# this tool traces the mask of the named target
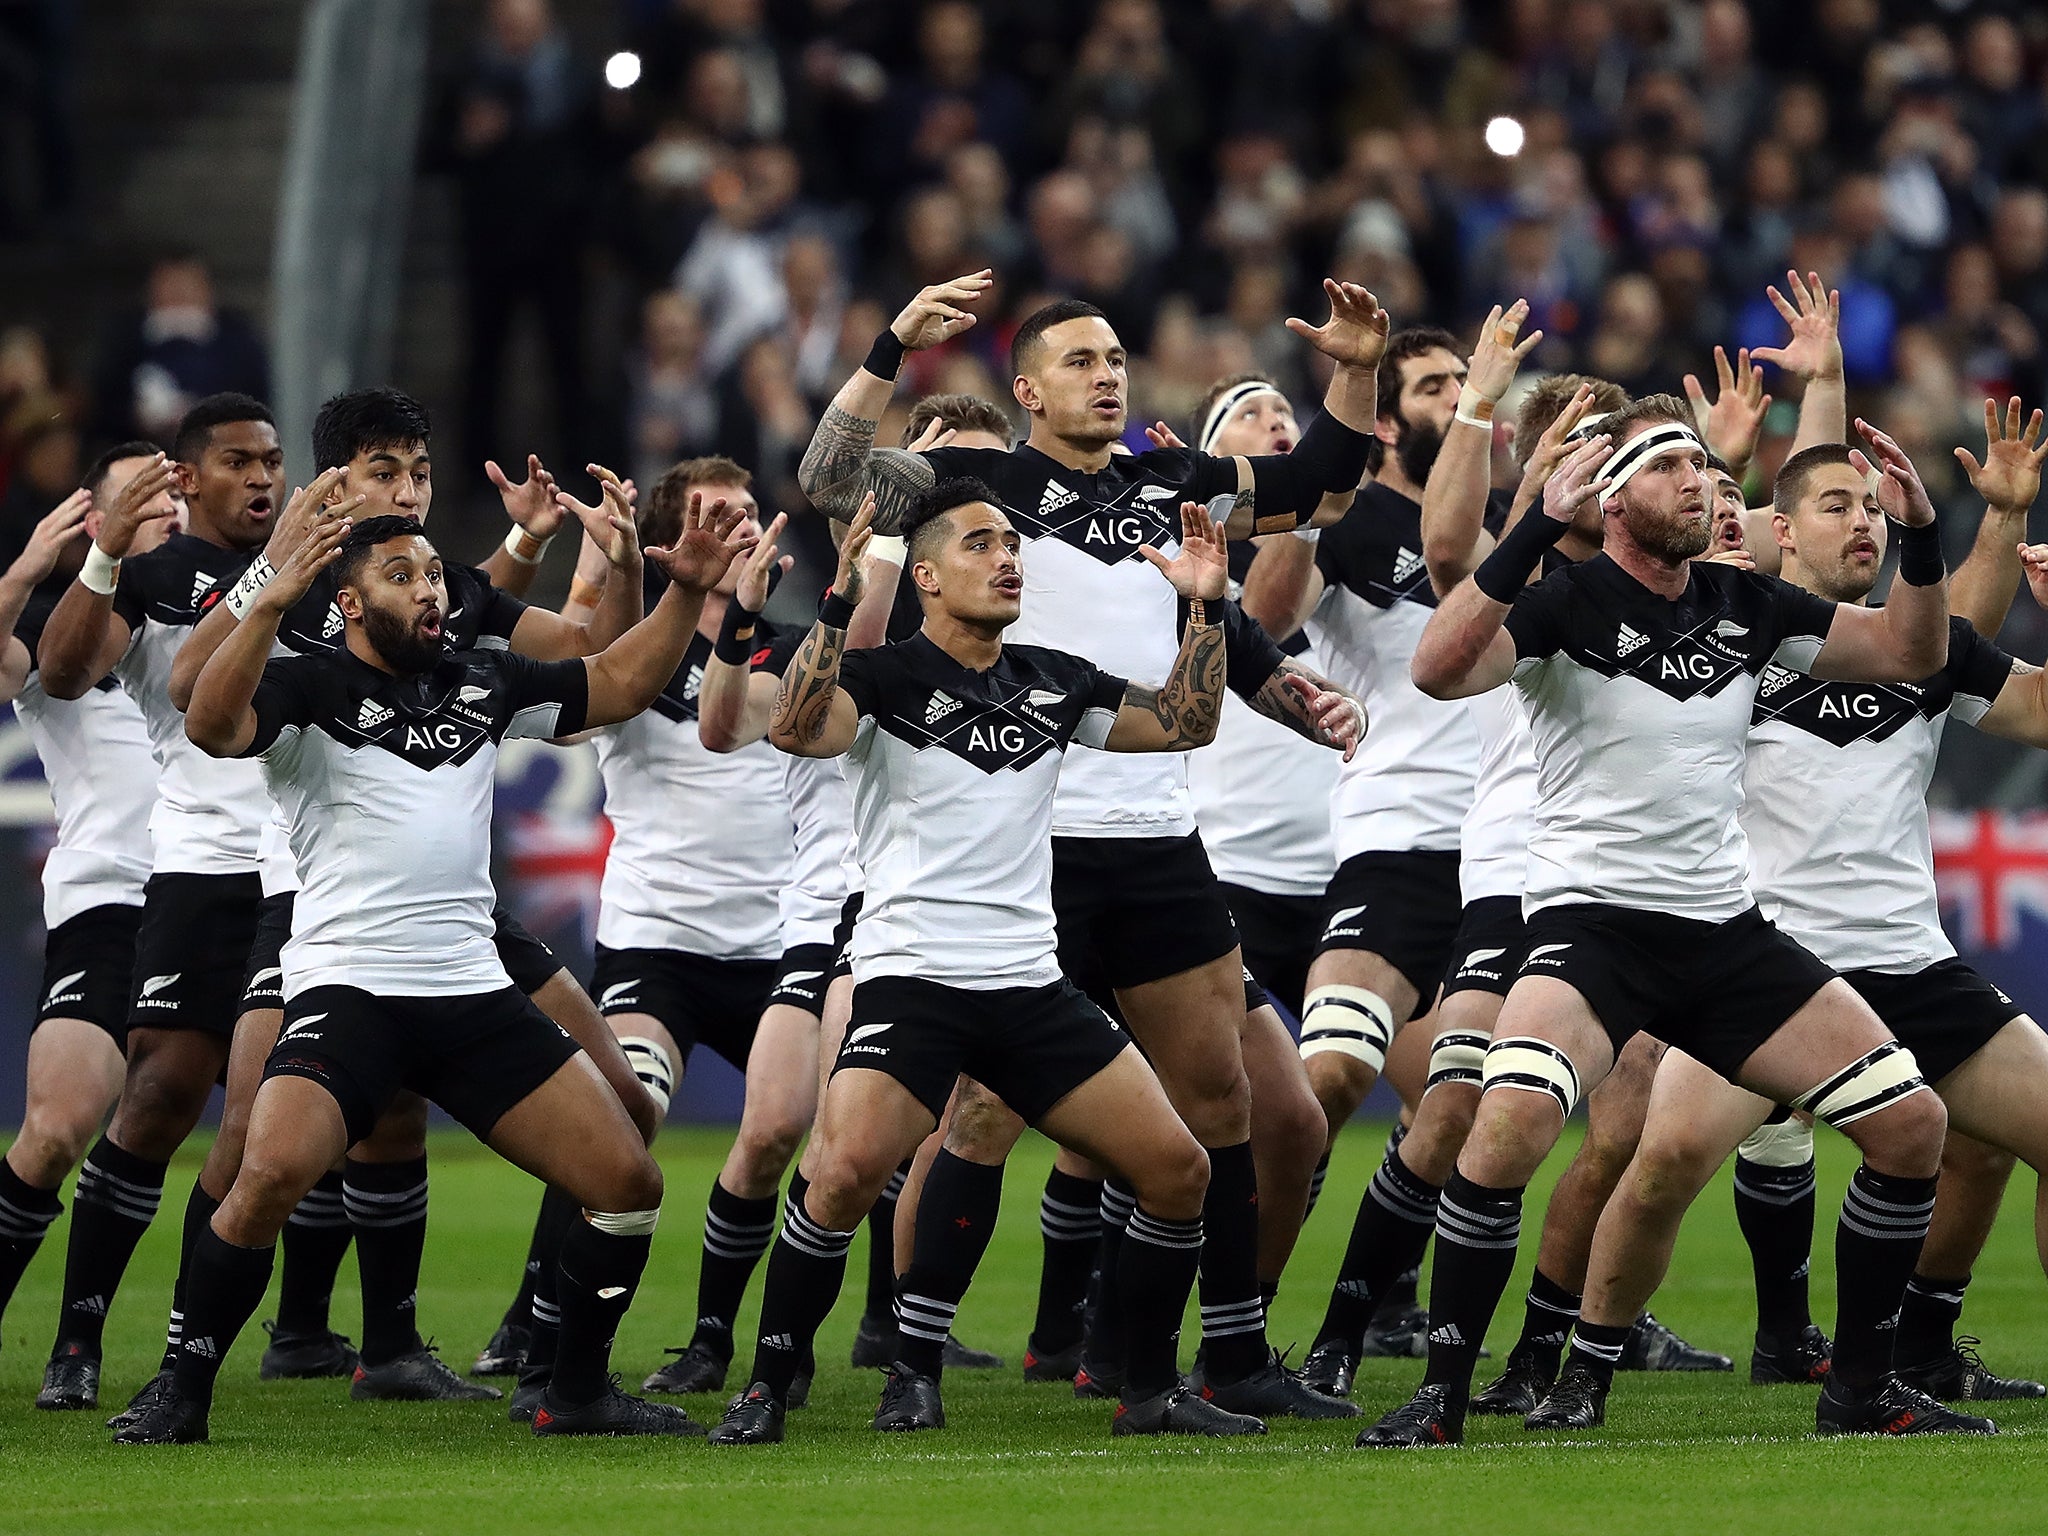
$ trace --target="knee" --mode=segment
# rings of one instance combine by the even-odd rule
[[[1482,1093],[1466,1148],[1475,1182],[1495,1187],[1516,1187],[1526,1184],[1558,1138],[1563,1123],[1556,1102],[1546,1093],[1507,1089]]]
[[[1312,1090],[1325,1111],[1326,1121],[1334,1131],[1349,1119],[1370,1092],[1377,1075],[1373,1068],[1360,1059],[1335,1052],[1324,1052],[1306,1058],[1305,1065]]]
[[[8,1157],[28,1182],[42,1189],[61,1181],[82,1159],[99,1129],[99,1116],[77,1106],[58,1106],[30,1103],[15,1145]]]
[[[1625,1170],[1625,1183],[1618,1186],[1637,1207],[1649,1210],[1684,1208],[1695,1198],[1721,1161],[1708,1150],[1677,1138],[1644,1142]]]
[[[230,1200],[235,1209],[232,1219],[241,1236],[265,1243],[274,1238],[318,1174],[308,1177],[295,1164],[260,1155],[245,1156],[230,1193]]]
[[[1936,1093],[1929,1089],[1911,1094],[1872,1119],[1883,1122],[1883,1157],[1900,1165],[1896,1170],[1909,1176],[1931,1176],[1939,1173],[1948,1125],[1946,1107]],[[1879,1160],[1875,1148],[1865,1148],[1873,1163]]]
[[[1402,1144],[1402,1159],[1419,1173],[1428,1173],[1438,1183],[1470,1136],[1481,1096],[1476,1085],[1461,1082],[1433,1087],[1427,1093],[1410,1131]]]
[[[1193,1136],[1183,1135],[1138,1178],[1134,1176],[1132,1184],[1140,1205],[1153,1214],[1168,1220],[1191,1220],[1201,1214],[1210,1176],[1209,1157]]]
[[[1311,1093],[1292,1094],[1272,1105],[1256,1104],[1253,1119],[1255,1140],[1263,1144],[1262,1150],[1306,1175],[1321,1157],[1328,1143],[1330,1125],[1327,1114],[1319,1100]]]
[[[638,1149],[641,1154],[623,1170],[619,1181],[621,1203],[616,1209],[628,1211],[653,1211],[659,1208],[664,1197],[665,1185],[660,1167],[643,1147]]]
[[[990,1166],[1003,1162],[1023,1132],[1024,1122],[1000,1100],[979,1087],[962,1091],[954,1107],[944,1142],[945,1149],[968,1161]]]
[[[734,1147],[736,1158],[743,1172],[757,1182],[775,1182],[789,1165],[807,1128],[804,1124],[785,1118],[764,1118],[760,1121],[744,1121]]]
[[[894,1161],[884,1166],[879,1160],[853,1149],[838,1147],[819,1147],[814,1143],[809,1159],[809,1186],[806,1203],[811,1218],[831,1231],[852,1231],[868,1212],[895,1167]]]

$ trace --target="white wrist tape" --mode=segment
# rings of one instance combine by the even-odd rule
[[[1322,530],[1317,527],[1310,526],[1306,527],[1299,527],[1291,531],[1294,537],[1312,545],[1317,544]]]
[[[872,536],[867,550],[872,558],[888,562],[901,568],[907,561],[907,540],[899,536]]]
[[[530,556],[523,552],[528,541],[534,539],[524,528],[515,524],[508,534],[504,544],[505,551],[521,565],[536,566],[540,564],[553,540],[553,536],[533,541],[538,544],[537,550]]]
[[[110,595],[114,593],[121,561],[105,553],[95,542],[90,546],[77,580],[89,590],[100,595]]]
[[[266,555],[260,555],[221,600],[238,621],[246,617],[248,609],[277,572]]]

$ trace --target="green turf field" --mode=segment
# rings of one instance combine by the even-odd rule
[[[1107,1408],[1017,1380],[1013,1364],[1031,1315],[1037,1271],[1036,1200],[1049,1149],[1035,1140],[1019,1152],[993,1251],[960,1316],[961,1336],[1012,1356],[1012,1371],[948,1378],[949,1430],[894,1439],[867,1430],[880,1378],[842,1366],[858,1312],[858,1274],[820,1342],[825,1368],[785,1447],[713,1453],[699,1441],[536,1443],[492,1406],[355,1405],[338,1383],[257,1383],[258,1333],[246,1334],[224,1371],[209,1447],[115,1449],[100,1423],[145,1377],[159,1355],[178,1221],[197,1155],[181,1157],[110,1325],[103,1415],[36,1413],[30,1406],[53,1325],[66,1226],[60,1221],[7,1315],[0,1361],[0,1530],[51,1536],[83,1532],[512,1532],[820,1531],[840,1536],[927,1531],[1286,1532],[1357,1530],[1555,1532],[2038,1530],[2048,1526],[2048,1405],[2003,1405],[1999,1440],[1892,1444],[1812,1441],[1812,1391],[1750,1388],[1733,1377],[1623,1376],[1605,1433],[1541,1441],[1499,1421],[1478,1420],[1465,1450],[1373,1455],[1351,1449],[1356,1424],[1279,1425],[1266,1440],[1228,1445],[1110,1441]],[[496,1322],[523,1255],[537,1187],[456,1134],[435,1143],[433,1214],[420,1312],[451,1360],[465,1364]],[[661,1146],[671,1194],[647,1281],[621,1335],[615,1361],[633,1384],[689,1333],[703,1197],[726,1145],[720,1132],[670,1131]],[[1753,1302],[1724,1174],[1687,1227],[1659,1313],[1694,1340],[1746,1358]],[[1965,1325],[1984,1335],[1990,1364],[2008,1373],[2048,1374],[2048,1314],[2030,1235],[2031,1179],[2023,1171],[1974,1286]],[[1362,1124],[1349,1131],[1275,1312],[1274,1341],[1309,1341],[1360,1189],[1382,1147],[1381,1129]],[[1839,1138],[1822,1138],[1823,1251],[1816,1255],[1816,1296],[1828,1298],[1832,1213],[1851,1162]],[[1417,1362],[1367,1362],[1357,1395],[1374,1414],[1400,1401],[1420,1376]],[[1532,1198],[1523,1265],[1491,1338],[1501,1352],[1517,1326],[1541,1198]],[[351,1262],[335,1316],[347,1332],[355,1311]]]

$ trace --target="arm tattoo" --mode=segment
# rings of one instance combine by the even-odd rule
[[[857,512],[864,493],[873,491],[877,503],[872,528],[879,534],[894,533],[915,498],[937,481],[930,463],[921,456],[901,449],[875,447],[876,421],[854,416],[835,405],[826,408],[798,469],[799,485],[819,509],[848,522]]]
[[[832,700],[838,689],[838,670],[845,643],[845,632],[815,624],[784,675],[776,697],[773,726],[778,733],[787,734],[804,743],[815,743],[822,735],[830,717]]]
[[[1310,716],[1306,700],[1295,690],[1284,685],[1289,675],[1301,676],[1321,690],[1343,692],[1325,677],[1291,657],[1287,657],[1247,703],[1253,710],[1319,745],[1328,745],[1328,741],[1317,729]]]
[[[1208,744],[1214,737],[1220,715],[1226,665],[1225,635],[1221,624],[1190,625],[1171,674],[1162,688],[1154,689],[1135,684],[1127,685],[1126,703],[1152,713],[1167,734],[1166,750],[1184,750]]]

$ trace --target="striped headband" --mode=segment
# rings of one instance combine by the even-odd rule
[[[1564,440],[1566,445],[1575,445],[1584,441],[1597,434],[1600,427],[1613,413],[1605,412],[1587,415],[1567,433]]]
[[[1196,445],[1199,451],[1207,453],[1230,415],[1247,400],[1264,393],[1283,394],[1276,385],[1264,379],[1251,379],[1234,386],[1220,396],[1207,413]]]
[[[1594,478],[1611,481],[1602,497],[1603,501],[1616,495],[1639,470],[1671,448],[1680,447],[1705,453],[1704,446],[1692,427],[1668,421],[1630,439],[1612,452]]]

